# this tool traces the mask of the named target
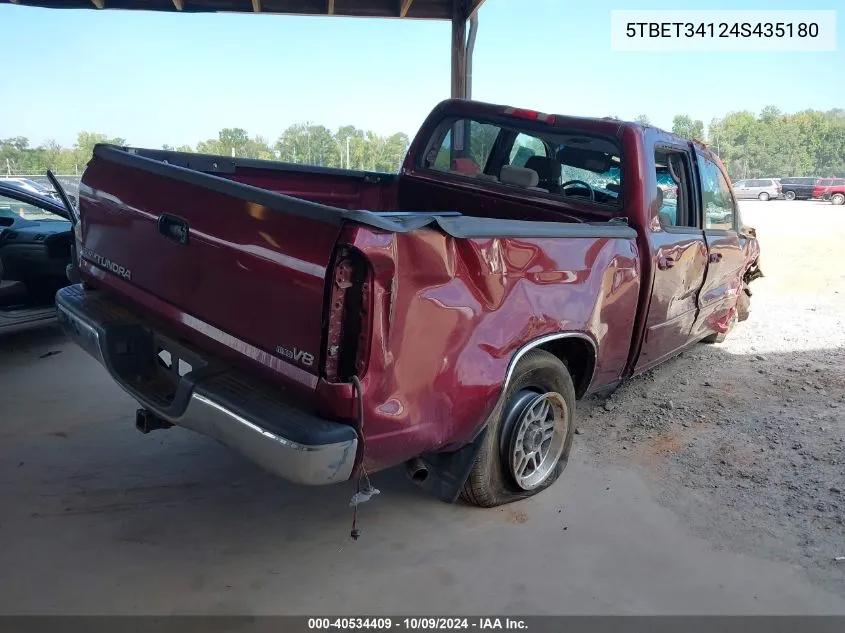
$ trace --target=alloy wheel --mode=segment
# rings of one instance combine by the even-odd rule
[[[508,464],[512,477],[519,487],[524,490],[532,490],[540,486],[547,478],[556,466],[562,455],[569,428],[570,414],[565,399],[557,392],[548,392],[543,394],[535,395],[529,399],[524,397],[518,400],[522,408],[512,430],[508,456]]]

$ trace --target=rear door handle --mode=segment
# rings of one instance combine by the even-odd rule
[[[712,263],[716,263],[722,260],[723,255],[721,254],[723,253],[711,253],[709,256],[709,262]]]
[[[667,256],[661,256],[658,260],[658,268],[663,269],[668,269],[673,267],[675,262],[674,258]]]
[[[158,230],[160,234],[183,245],[188,244],[189,238],[189,226],[187,221],[174,215],[166,214],[162,214],[158,220]]]

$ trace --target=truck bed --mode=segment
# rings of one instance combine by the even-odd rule
[[[355,227],[369,231],[372,236],[432,231],[460,240],[574,238],[634,240],[635,232],[623,222],[546,222],[466,216],[458,210],[403,211],[393,208],[401,177],[282,165],[260,161],[223,162],[223,158],[98,146],[79,187],[82,222],[82,274],[89,284],[108,290],[151,318],[162,320],[193,343],[208,347],[237,366],[259,372],[273,380],[282,380],[298,396],[310,398],[320,378],[326,361],[326,328],[332,312],[326,309],[333,275],[342,254],[341,235]],[[345,208],[322,203],[328,199],[352,208],[356,202],[372,202],[374,209]],[[371,236],[355,247],[363,249],[376,238]],[[418,271],[403,271],[409,281]],[[415,248],[405,239],[402,248]]]

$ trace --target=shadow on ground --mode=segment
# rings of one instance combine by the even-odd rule
[[[266,474],[215,442],[180,429],[140,436],[132,427],[135,405],[86,354],[50,332],[16,337],[0,370],[5,395],[0,434],[0,539],[13,545],[0,553],[0,578],[7,589],[0,598],[0,611],[56,613],[437,613],[845,613],[835,570],[827,562],[834,540],[842,541],[841,514],[834,479],[841,476],[842,426],[838,410],[822,403],[842,381],[841,349],[766,356],[729,354],[724,348],[701,346],[620,388],[608,402],[584,401],[581,429],[569,467],[558,484],[534,499],[491,510],[445,505],[419,492],[397,468],[372,477],[381,494],[360,508],[361,540],[350,540],[352,483],[326,488],[299,488]],[[814,544],[797,545],[802,565],[827,566],[825,574],[810,576],[825,587],[813,586],[785,552],[804,530]],[[813,371],[812,385],[802,384],[792,367]]]

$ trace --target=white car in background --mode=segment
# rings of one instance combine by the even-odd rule
[[[766,201],[776,199],[781,196],[782,189],[779,178],[760,178],[758,179],[746,179],[737,181],[733,183],[733,188],[734,194],[737,199],[757,199],[762,201]]]

